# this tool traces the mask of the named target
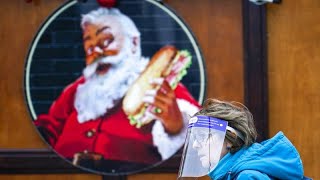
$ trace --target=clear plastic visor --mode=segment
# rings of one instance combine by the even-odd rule
[[[190,179],[204,176],[214,169],[219,161],[223,145],[226,132],[227,121],[221,120],[216,118],[205,116],[195,116],[190,119],[189,124],[187,135],[182,156],[178,177],[178,179]]]

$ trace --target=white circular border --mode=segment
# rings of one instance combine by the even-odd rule
[[[36,36],[33,42],[32,43],[30,50],[28,54],[26,67],[25,74],[25,83],[27,103],[29,105],[29,109],[33,119],[35,120],[37,117],[33,106],[32,103],[30,91],[30,68],[32,60],[33,55],[37,44],[38,44],[39,40],[42,36],[42,35],[47,28],[55,18],[67,9],[77,3],[77,0],[74,0],[67,3],[61,7],[53,14],[51,16],[42,26]],[[199,64],[200,74],[200,92],[198,101],[200,104],[203,102],[205,90],[205,75],[203,61],[199,48],[193,36],[189,30],[186,26],[180,19],[180,18],[167,8],[159,3],[153,0],[145,0],[148,2],[153,4],[157,6],[163,10],[171,16],[182,28],[187,35],[195,51],[197,59]]]

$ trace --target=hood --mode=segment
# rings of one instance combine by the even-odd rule
[[[216,168],[208,174],[211,178],[216,180],[221,179],[235,178],[241,171],[246,170],[253,170],[261,172],[271,177],[279,179],[303,179],[303,166],[298,152],[291,142],[290,142],[281,131],[272,138],[261,143],[255,143],[248,147],[244,147],[234,154],[229,153],[222,158]]]

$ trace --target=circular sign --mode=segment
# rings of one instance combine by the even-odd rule
[[[94,0],[83,2],[74,0],[66,3],[59,8],[46,20],[37,33],[32,43],[27,57],[25,69],[25,91],[27,103],[34,124],[42,137],[58,155],[78,167],[88,171],[106,175],[125,175],[143,171],[157,165],[171,157],[182,147],[185,137],[188,118],[198,111],[204,98],[205,90],[205,68],[200,50],[192,33],[182,20],[170,9],[157,1],[149,0],[124,0],[117,2],[117,6],[113,8],[102,7]]]

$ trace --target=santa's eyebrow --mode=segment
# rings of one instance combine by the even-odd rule
[[[101,28],[96,31],[96,35],[100,34],[100,33],[106,29],[107,29],[111,28],[109,26],[105,26]]]

